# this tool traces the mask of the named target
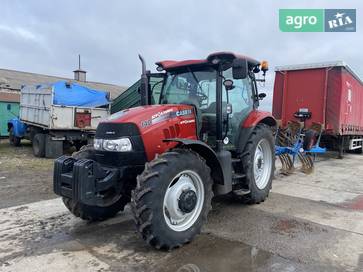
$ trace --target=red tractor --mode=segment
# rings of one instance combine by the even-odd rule
[[[145,64],[141,56],[143,69],[140,90],[142,106],[119,111],[100,123],[97,129],[93,148],[86,149],[72,157],[62,156],[55,161],[54,176],[54,192],[63,197],[65,205],[74,215],[86,220],[102,220],[114,216],[130,202],[137,229],[147,243],[157,248],[170,249],[180,246],[192,240],[194,236],[200,232],[210,210],[212,196],[229,194],[242,198],[249,203],[259,203],[265,200],[270,191],[275,167],[275,156],[273,130],[277,123],[270,113],[257,110],[260,100],[265,97],[264,93],[258,93],[256,82],[264,79],[256,79],[255,74],[267,71],[267,63],[229,52],[211,53],[206,59],[179,61],[163,61],[156,63],[159,73],[153,74],[145,70]],[[160,77],[161,91],[156,92],[149,82],[151,76]]]

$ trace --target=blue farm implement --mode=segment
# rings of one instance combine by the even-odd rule
[[[312,172],[314,166],[313,162],[317,154],[322,154],[326,152],[326,149],[319,147],[322,130],[322,126],[318,124],[314,124],[308,129],[304,129],[304,122],[289,122],[286,128],[279,127],[275,135],[275,155],[279,157],[281,164],[281,174],[290,174],[295,170],[295,166],[297,159],[301,162],[301,171],[307,174]]]

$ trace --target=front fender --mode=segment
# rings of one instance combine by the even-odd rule
[[[26,130],[27,127],[25,123],[21,122],[19,118],[12,118],[14,119],[10,119],[7,124],[8,128],[8,130],[9,132],[11,128],[13,128],[13,132],[15,137],[21,138],[25,136]]]

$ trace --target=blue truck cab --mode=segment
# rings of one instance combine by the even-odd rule
[[[27,129],[27,125],[21,121],[18,117],[17,117],[9,120],[7,124],[9,133],[9,140],[11,144],[16,146],[20,145],[20,143],[21,139],[25,136]]]

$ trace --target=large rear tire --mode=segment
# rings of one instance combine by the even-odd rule
[[[148,244],[158,249],[163,249],[167,250],[178,247],[192,240],[201,230],[202,225],[207,220],[207,215],[211,208],[212,190],[212,179],[210,174],[210,170],[203,159],[196,153],[190,150],[184,149],[176,149],[158,156],[152,161],[146,164],[145,169],[142,174],[138,176],[136,189],[132,192],[131,206],[137,229]]]
[[[246,182],[248,186],[249,193],[242,196],[236,196],[240,199],[249,204],[258,204],[264,201],[268,196],[271,188],[275,168],[274,139],[271,128],[264,124],[258,124],[252,133],[246,145],[241,159],[244,172],[246,176]]]

